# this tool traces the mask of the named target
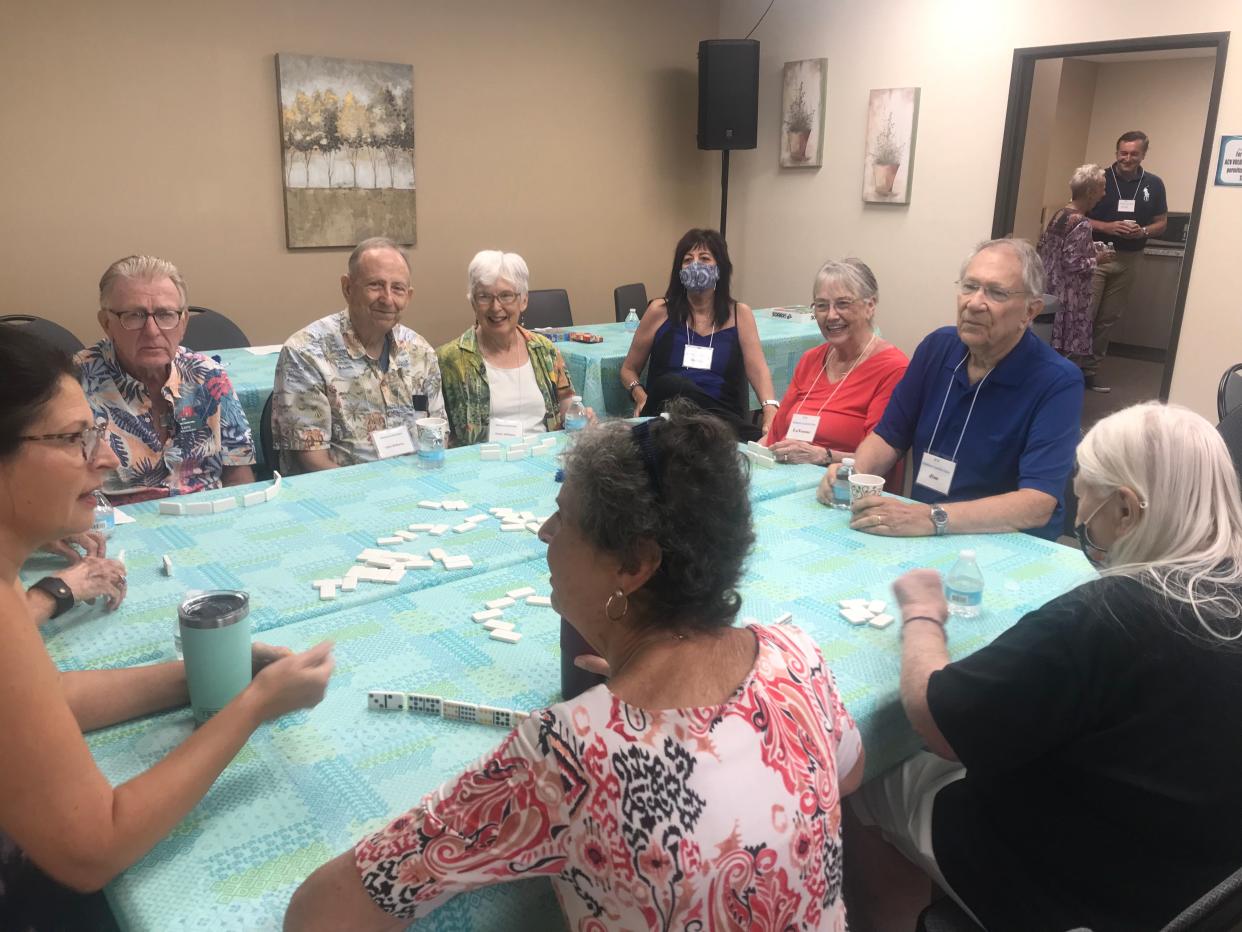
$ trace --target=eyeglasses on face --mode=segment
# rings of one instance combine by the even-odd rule
[[[834,308],[840,315],[846,313],[859,303],[858,299],[848,297],[844,297],[829,301],[819,300],[813,301],[811,306],[816,313],[825,313]]]
[[[20,436],[21,440],[38,442],[57,441],[64,443],[79,442],[84,461],[88,463],[92,462],[100,444],[107,432],[107,426],[105,422],[100,422],[95,425],[76,432]]]
[[[159,309],[155,311],[133,310],[119,311],[107,309],[108,313],[114,315],[119,321],[122,328],[128,331],[134,331],[141,330],[145,325],[148,318],[153,318],[158,328],[165,331],[173,329],[178,325],[186,310]]]
[[[981,290],[987,299],[994,303],[1004,303],[1014,297],[1031,293],[1024,290],[1007,290],[991,284],[986,285],[972,279],[964,279],[957,282],[959,294],[968,297]]]
[[[502,306],[506,307],[510,307],[517,303],[521,296],[520,294],[510,291],[506,291],[495,294],[491,294],[482,292],[476,292],[473,296],[473,301],[479,308],[484,309],[492,307],[494,303],[498,303]]]

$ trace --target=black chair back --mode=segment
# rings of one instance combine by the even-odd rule
[[[249,347],[251,342],[243,331],[225,315],[208,308],[191,305],[188,309],[190,317],[182,343],[188,349],[195,352],[205,352],[211,350]]]
[[[1218,431],[1225,441],[1240,477],[1242,477],[1242,407],[1236,408],[1223,418],[1217,426]]]
[[[274,438],[272,422],[272,395],[269,394],[262,409],[259,428],[259,443],[263,462],[260,469],[256,470],[256,478],[270,478],[271,474],[278,466],[277,454],[274,444]],[[259,475],[260,471],[264,475]]]
[[[1242,362],[1232,366],[1224,373],[1219,383],[1217,400],[1218,412],[1218,419],[1223,421],[1230,412],[1242,405]]]
[[[84,348],[83,343],[69,330],[49,320],[31,315],[14,314],[0,316],[0,324],[5,324],[25,327],[32,334],[71,356]]]
[[[572,314],[567,293],[564,289],[531,290],[528,295],[528,306],[522,317],[522,326],[529,329],[547,327],[568,327],[573,326]]]
[[[614,289],[614,299],[615,317],[617,322],[623,322],[626,318],[630,309],[635,309],[640,320],[644,315],[648,301],[644,284],[640,283],[622,285]]]

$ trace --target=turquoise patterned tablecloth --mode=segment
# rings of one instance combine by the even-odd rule
[[[493,641],[468,616],[508,589],[527,584],[548,593],[544,548],[532,534],[501,533],[497,526],[446,538],[471,539],[475,570],[449,576],[442,571],[412,571],[399,587],[360,584],[359,591],[322,604],[308,581],[392,528],[423,519],[414,506],[420,498],[462,497],[479,507],[499,504],[548,514],[556,490],[553,459],[480,464],[469,449],[450,452],[448,469],[429,475],[400,460],[292,480],[273,503],[203,518],[166,518],[140,510],[137,524],[119,528],[112,547],[126,546],[134,579],[131,596],[114,616],[74,613],[55,623],[47,641],[61,666],[107,666],[169,657],[176,602],[184,587],[234,578],[251,591],[264,640],[301,650],[329,636],[336,642],[337,669],[323,704],[261,728],[187,819],[145,859],[109,885],[108,895],[123,926],[132,929],[278,930],[290,894],[312,869],[417,801],[420,796],[498,743],[501,731],[409,714],[368,712],[366,691],[392,687],[527,711],[558,700],[559,620],[551,609],[521,605],[509,610],[524,638],[515,646]],[[1021,534],[907,539],[874,538],[848,529],[845,514],[816,504],[811,490],[820,472],[809,466],[754,471],[753,499],[758,540],[744,576],[742,617],[768,623],[785,610],[819,642],[863,735],[871,776],[913,753],[918,745],[898,702],[899,629],[854,628],[838,616],[837,599],[866,596],[892,602],[889,584],[901,572],[921,565],[947,569],[960,547],[975,547],[988,585],[981,617],[950,622],[950,652],[958,658],[984,645],[1028,611],[1092,575],[1079,552]],[[457,897],[418,928],[501,930],[562,928],[558,907],[546,881],[530,881]],[[148,768],[190,733],[190,715],[184,710],[96,732],[88,740],[104,773],[116,784]],[[180,543],[177,577],[154,577],[160,546]]]
[[[207,351],[203,354],[216,359],[224,366],[236,392],[251,429],[257,448],[260,421],[262,410],[273,389],[275,369],[279,356],[278,352],[265,355],[256,355],[243,348]]]
[[[561,342],[556,344],[566,362],[571,381],[587,406],[598,412],[616,416],[629,416],[633,410],[633,403],[620,381],[620,369],[628,352],[632,336],[620,323],[576,327],[572,330],[594,333],[604,337],[604,342],[596,344]],[[760,338],[772,378],[777,399],[783,397],[799,360],[807,350],[820,344],[823,338],[817,324],[772,318],[766,311],[756,310],[755,314]],[[757,408],[762,399],[756,399],[751,391],[752,407]]]
[[[128,595],[120,610],[108,615],[99,607],[81,605],[45,627],[48,650],[61,669],[122,666],[170,659],[177,606],[189,590],[236,588],[250,593],[252,630],[257,633],[333,611],[440,584],[447,581],[542,557],[545,547],[530,531],[504,532],[493,517],[466,533],[427,534],[400,546],[379,547],[377,540],[413,523],[461,524],[465,517],[503,506],[545,517],[555,509],[557,456],[550,455],[511,462],[481,462],[477,446],[448,451],[446,468],[427,472],[409,457],[284,479],[280,493],[269,503],[202,516],[161,516],[154,502],[121,508],[137,521],[116,528],[108,552],[124,550],[129,573]],[[395,585],[360,582],[355,593],[340,592],[334,601],[322,601],[311,580],[342,577],[364,548],[386,549],[423,555],[436,546],[451,554],[469,554],[475,566],[467,570],[412,569]],[[823,473],[817,466],[786,466],[753,470],[752,495],[758,500],[815,487]],[[64,565],[54,558],[38,557],[23,568],[26,585]],[[239,496],[263,484],[181,497],[182,504]],[[426,510],[417,505],[424,500],[462,499],[472,506],[466,511]],[[173,577],[162,575],[162,557],[168,554],[174,566]],[[565,435],[557,433],[557,453]]]

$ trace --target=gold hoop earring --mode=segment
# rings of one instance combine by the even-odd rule
[[[610,595],[605,605],[605,612],[606,616],[609,620],[614,622],[619,621],[625,617],[628,613],[629,607],[629,602],[628,597],[623,590],[619,589]],[[623,605],[619,614],[614,616],[613,611],[613,602],[619,599],[623,600]]]

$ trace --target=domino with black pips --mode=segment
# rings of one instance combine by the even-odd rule
[[[377,690],[368,691],[368,707],[373,710],[384,711],[404,711],[406,707],[405,702],[405,694],[399,691]]]
[[[440,697],[431,695],[414,693],[406,693],[406,708],[409,712],[440,716],[442,712],[443,701]]]

